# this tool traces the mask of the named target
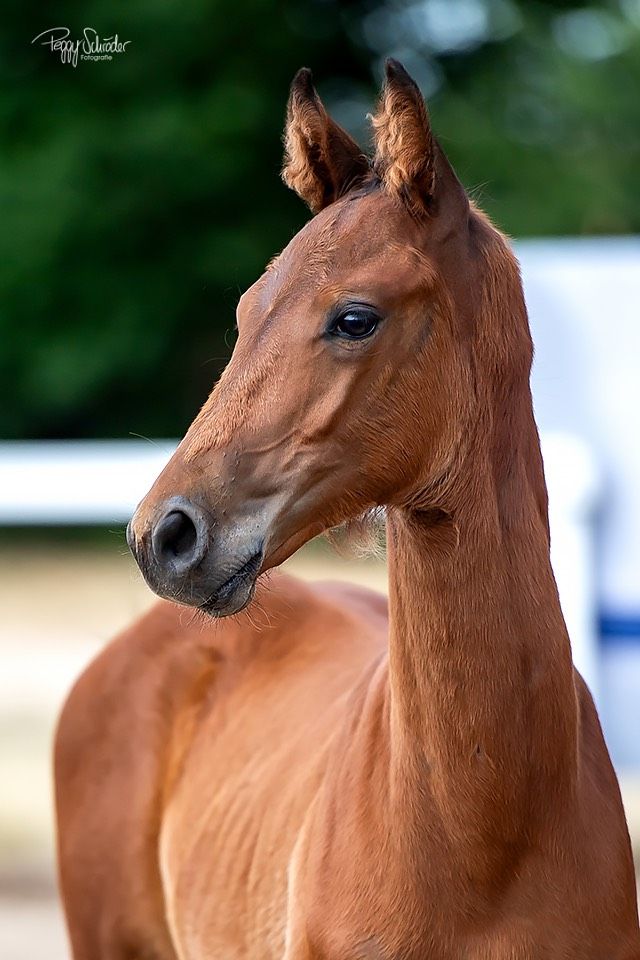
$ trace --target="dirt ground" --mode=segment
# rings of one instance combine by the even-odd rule
[[[141,579],[121,537],[114,534],[113,544],[99,547],[50,543],[0,546],[1,619],[0,642],[0,960],[67,960],[68,955],[64,928],[55,893],[50,762],[51,741],[58,710],[72,682],[84,666],[109,639],[155,600]],[[372,560],[356,561],[340,559],[326,545],[314,543],[286,565],[305,579],[344,578],[386,590],[386,575],[383,563]]]
[[[2,595],[2,620],[0,634],[0,960],[69,960],[64,928],[55,893],[50,766],[51,739],[57,713],[69,687],[84,665],[114,634],[148,606],[154,599],[143,583],[120,536],[114,536],[111,546],[41,544],[0,546],[0,580]],[[304,578],[343,578],[386,590],[386,570],[381,560],[343,560],[324,544],[312,543],[287,564],[288,568]],[[624,778],[623,789],[633,835],[640,841],[640,791],[637,782]]]

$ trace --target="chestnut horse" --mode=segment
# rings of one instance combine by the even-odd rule
[[[316,214],[238,303],[238,342],[228,367],[130,525],[129,543],[149,585],[165,599],[106,649],[79,679],[64,708],[55,744],[60,878],[75,960],[540,960],[638,960],[640,941],[630,844],[618,787],[589,692],[574,667],[550,563],[546,489],[528,382],[532,350],[518,266],[504,238],[470,202],[432,134],[421,93],[400,65],[390,60],[377,116],[373,160],[328,116],[305,70],[294,79],[288,111],[284,178]],[[390,602],[364,589],[334,584],[306,585],[280,573],[260,579],[316,534],[380,506],[387,512]],[[256,612],[215,621],[241,611],[255,595]],[[194,619],[180,603],[207,613]]]

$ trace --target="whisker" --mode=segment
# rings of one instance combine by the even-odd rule
[[[143,440],[155,446],[159,445],[157,441],[144,435],[131,431],[129,431],[129,436]]]

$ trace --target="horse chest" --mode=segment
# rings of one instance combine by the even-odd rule
[[[248,960],[253,957],[281,960],[284,943],[286,892],[286,861],[268,835],[260,834],[252,816],[243,816],[239,810],[226,817],[202,814],[199,823],[194,809],[168,810],[161,834],[160,857],[166,916],[179,960]]]

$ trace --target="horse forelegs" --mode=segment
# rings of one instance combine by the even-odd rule
[[[117,640],[96,659],[78,681],[65,704],[58,727],[55,746],[55,764],[59,881],[74,960],[176,960],[166,923],[157,854],[162,758],[158,716],[162,717],[162,706],[152,701],[158,694],[147,681],[153,667],[145,675],[135,637]]]

